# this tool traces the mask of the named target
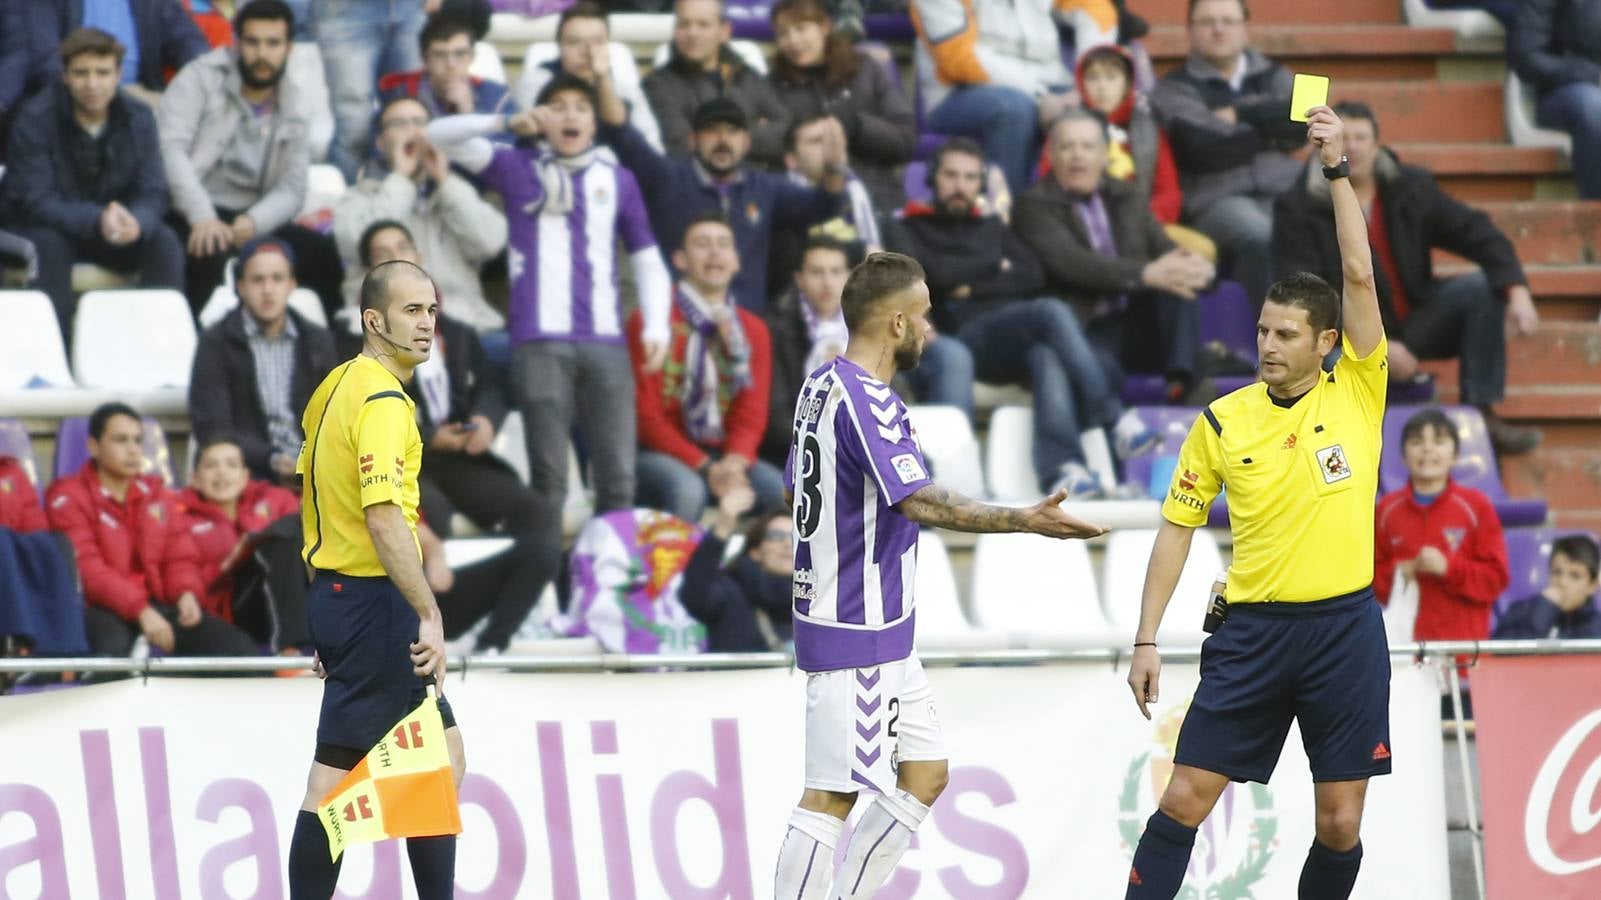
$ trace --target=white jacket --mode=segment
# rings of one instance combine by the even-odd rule
[[[911,0],[910,9],[919,37],[914,60],[925,112],[941,103],[953,86],[961,84],[990,84],[1013,88],[1033,97],[1053,89],[1071,89],[1074,79],[1062,60],[1057,19],[1074,22],[1087,39],[1099,43],[1116,36],[1116,12],[1110,0]]]

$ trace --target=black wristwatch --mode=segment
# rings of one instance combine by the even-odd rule
[[[1342,155],[1338,164],[1334,166],[1324,166],[1322,170],[1326,180],[1332,181],[1344,178],[1348,178],[1350,174],[1350,168],[1348,157]]]

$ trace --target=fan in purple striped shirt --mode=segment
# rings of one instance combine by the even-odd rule
[[[927,339],[930,302],[922,268],[914,259],[895,253],[873,253],[850,274],[841,300],[850,336],[845,354],[824,364],[806,380],[797,403],[786,485],[793,496],[795,547],[793,592],[797,665],[807,673],[805,793],[791,815],[776,869],[775,897],[802,900],[872,897],[893,871],[947,780],[948,762],[929,684],[914,650],[916,551],[919,525],[971,532],[1028,532],[1060,539],[1097,537],[1108,529],[1077,520],[1060,509],[1065,489],[1028,508],[997,507],[942,489],[931,480],[905,406],[889,386],[895,373],[916,367]],[[844,822],[863,788],[876,794],[857,825],[837,872],[832,865]]]

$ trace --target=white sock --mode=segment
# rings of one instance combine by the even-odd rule
[[[1086,466],[1097,479],[1104,491],[1111,491],[1117,486],[1117,482],[1111,449],[1105,429],[1098,427],[1082,431],[1080,435],[1081,449],[1085,459]]]
[[[904,790],[897,790],[893,793],[876,796],[856,826],[834,885],[834,896],[843,900],[872,897],[890,876],[908,847],[912,836],[928,813],[930,809]]]
[[[792,811],[777,863],[775,882],[775,900],[829,900],[829,892],[833,879],[833,860],[844,823],[828,814],[797,808]]]

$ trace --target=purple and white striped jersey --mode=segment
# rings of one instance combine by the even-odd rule
[[[628,169],[601,158],[572,173],[573,207],[565,216],[540,214],[545,192],[536,165],[540,152],[531,147],[496,144],[490,164],[477,175],[484,185],[502,195],[508,220],[508,269],[511,283],[508,322],[509,337],[514,344],[534,340],[625,342],[625,316],[618,287],[618,238],[630,255],[656,246],[638,183]]]
[[[905,658],[912,652],[918,526],[898,512],[893,506],[932,481],[905,408],[892,389],[841,355],[815,371],[804,383],[797,403],[786,485],[793,495],[795,532],[793,598],[797,667],[809,672],[868,667]]]

